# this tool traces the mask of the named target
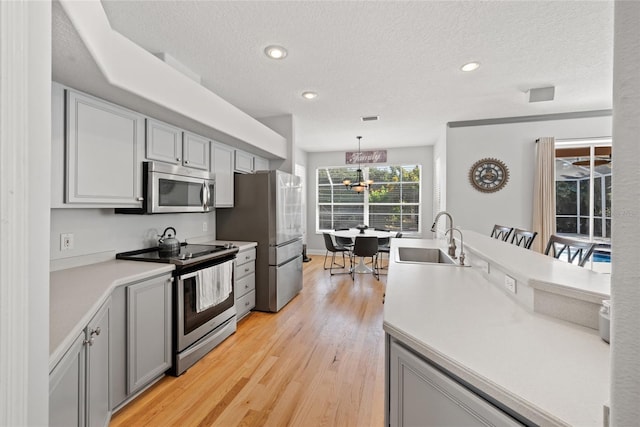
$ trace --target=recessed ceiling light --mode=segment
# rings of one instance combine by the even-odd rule
[[[302,93],[302,97],[310,100],[315,98],[319,95],[315,92],[311,91],[306,91]]]
[[[267,56],[273,59],[282,59],[286,57],[287,55],[287,51],[284,47],[276,45],[270,45],[265,48],[264,51]]]
[[[461,70],[466,72],[473,71],[479,68],[480,67],[480,63],[476,62],[469,62],[471,63],[464,64],[461,68]]]

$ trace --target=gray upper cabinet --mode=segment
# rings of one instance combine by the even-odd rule
[[[157,120],[148,118],[146,121],[146,158],[150,160],[154,160],[173,164],[182,165],[196,169],[209,170],[209,159],[210,141],[204,137],[188,132],[176,127]]]
[[[66,179],[65,204],[81,204],[99,207],[140,207],[142,194],[141,165],[141,151],[144,135],[144,120],[143,116],[115,105],[72,90],[66,90]]]
[[[211,162],[212,170],[215,174],[215,208],[234,207],[234,149],[223,144],[213,142],[211,149]]]
[[[242,173],[252,173],[254,169],[253,170],[253,166],[254,156],[246,152],[239,150],[235,150],[235,156],[234,171]]]
[[[185,131],[183,134],[183,164],[186,166],[209,171],[210,141],[203,137]]]
[[[166,277],[160,277],[135,284],[127,287],[127,368],[128,373],[127,388],[128,395],[134,393],[162,374],[171,367],[171,279]]]
[[[146,121],[146,158],[150,160],[155,160],[175,164],[182,164],[182,133],[181,129],[159,121],[147,118]]]
[[[269,170],[269,162],[268,160],[258,156],[254,156],[254,171]]]

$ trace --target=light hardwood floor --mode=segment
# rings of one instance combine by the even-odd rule
[[[356,274],[354,282],[348,274],[331,276],[322,267],[323,256],[314,255],[311,262],[304,264],[304,290],[277,314],[254,312],[238,323],[238,331],[180,377],[165,377],[114,416],[110,426],[383,426],[384,421],[384,334],[382,328],[383,295],[386,277],[377,280],[370,274]]]

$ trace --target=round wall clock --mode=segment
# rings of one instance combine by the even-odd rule
[[[469,178],[473,187],[479,191],[484,192],[496,192],[505,186],[509,178],[509,171],[507,166],[500,160],[493,158],[484,158],[473,164],[469,171]]]

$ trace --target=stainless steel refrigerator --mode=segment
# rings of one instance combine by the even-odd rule
[[[262,311],[277,312],[302,290],[302,189],[299,177],[280,171],[261,171],[254,174],[236,174],[234,178],[235,183],[233,208],[221,208],[216,210],[216,235],[218,240],[258,241],[256,259],[256,309]]]

